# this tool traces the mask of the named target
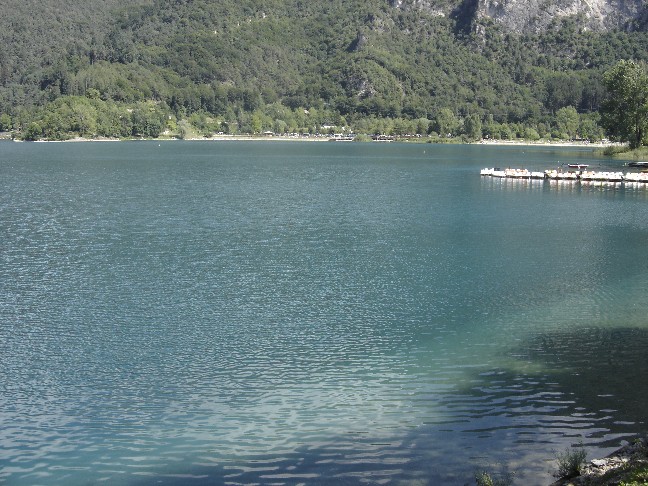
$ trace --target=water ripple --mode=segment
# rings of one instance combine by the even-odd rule
[[[457,159],[458,148],[442,147],[424,153],[420,147],[337,147],[211,145],[178,143],[161,152],[147,143],[100,146],[23,146],[27,157],[21,164],[3,162],[0,198],[0,399],[0,480],[12,484],[110,484],[388,483],[465,484],[474,473],[465,465],[488,461],[527,466],[526,484],[545,482],[552,452],[580,439],[599,451],[630,435],[642,419],[645,387],[627,385],[646,382],[646,270],[640,265],[648,235],[642,191],[485,184],[469,166],[480,166],[471,148]],[[537,152],[539,166],[556,155]],[[521,155],[503,150],[497,157]]]

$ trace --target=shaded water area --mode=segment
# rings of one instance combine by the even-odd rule
[[[648,187],[499,180],[479,177],[480,167],[523,167],[538,171],[574,162],[615,169],[622,164],[599,159],[588,149],[383,144],[215,142],[28,144],[0,142],[0,481],[9,484],[397,484],[467,484],[478,469],[515,471],[517,485],[549,484],[556,451],[582,441],[591,457],[604,455],[645,430],[648,395]]]

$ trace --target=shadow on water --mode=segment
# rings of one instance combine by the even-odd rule
[[[608,410],[613,421],[610,425],[619,424],[632,424],[638,433],[646,432],[646,403],[648,403],[648,329],[638,328],[602,328],[595,327],[539,334],[521,347],[519,357],[543,365],[562,392],[572,394],[579,405],[588,410],[595,412]]]
[[[359,452],[347,444],[348,438],[339,437],[340,444],[317,447],[304,446],[281,455],[267,454],[254,457],[221,459],[213,464],[201,464],[184,462],[178,467],[169,466],[168,470],[155,472],[149,478],[135,479],[131,476],[124,478],[126,484],[140,486],[157,485],[178,486],[190,484],[202,485],[269,484],[347,485],[370,484],[403,484],[411,485],[450,484],[465,485],[475,472],[471,470],[467,476],[443,471],[445,465],[430,464],[424,454],[416,450],[416,441],[411,438],[369,444],[382,449],[380,453]],[[443,455],[452,453],[450,442],[443,445]]]
[[[521,477],[521,484],[550,484],[549,477],[555,470],[556,451],[580,444],[584,445],[590,458],[602,457],[634,437],[648,433],[646,406],[648,402],[648,329],[632,327],[613,328],[589,327],[563,331],[545,332],[534,335],[509,351],[512,361],[501,368],[477,372],[455,394],[460,401],[473,400],[473,408],[465,413],[471,418],[466,431],[479,438],[486,462],[494,458]],[[470,461],[478,462],[480,455],[476,454]],[[548,480],[538,482],[539,475]]]
[[[271,455],[231,460],[232,465],[213,464],[190,464],[183,462],[181,466],[154,473],[148,478],[135,479],[131,476],[123,478],[125,484],[136,486],[160,485],[177,486],[192,484],[205,485],[264,484],[289,485],[299,484],[318,485],[357,485],[361,484],[426,485],[453,485],[462,486],[472,484],[475,473],[483,468],[476,463],[466,462],[464,446],[459,442],[453,444],[451,439],[438,446],[440,456],[456,453],[456,459],[447,461],[442,458],[431,462],[427,451],[417,450],[418,446],[415,435],[399,442],[399,450],[393,453],[370,455],[351,450],[304,447],[278,457]],[[498,470],[509,470],[500,464]],[[461,469],[449,470],[449,465]]]
[[[516,484],[542,485],[551,483],[556,450],[583,442],[591,458],[619,446],[621,441],[646,432],[646,405],[648,397],[648,330],[639,328],[604,328],[592,327],[575,330],[539,333],[509,351],[513,359],[510,366],[476,372],[466,380],[466,384],[443,396],[429,397],[434,406],[448,411],[448,415],[422,424],[404,435],[378,441],[349,433],[348,437],[331,438],[326,445],[306,445],[292,451],[243,458],[215,459],[213,463],[192,459],[153,477],[129,482],[136,485],[233,484],[432,484],[459,485],[474,484],[474,473],[481,469],[516,472]]]

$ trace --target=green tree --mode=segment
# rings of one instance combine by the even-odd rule
[[[419,118],[416,122],[416,133],[420,135],[426,135],[428,132],[430,126],[430,122],[431,121],[426,118]]]
[[[93,88],[89,88],[86,92],[86,97],[90,99],[97,100],[100,98],[100,93],[97,89]]]
[[[130,113],[124,108],[108,102],[102,111],[97,115],[97,133],[99,136],[110,137],[129,137],[132,133],[132,126]]]
[[[551,111],[555,112],[561,108],[568,106],[578,106],[582,98],[582,86],[578,78],[559,72],[551,76],[546,82],[546,89],[547,91],[545,104]]]
[[[43,135],[50,140],[63,140],[70,137],[67,134],[69,130],[64,127],[64,122],[61,115],[57,110],[46,112],[42,120],[42,125]]]
[[[476,114],[471,114],[464,119],[464,132],[468,140],[473,141],[480,140],[482,137],[482,124],[480,116]]]
[[[12,123],[11,118],[7,113],[3,113],[0,117],[0,131],[7,131],[11,130],[12,126]]]
[[[598,117],[596,113],[595,114],[585,115],[581,116],[581,119],[579,131],[582,138],[592,141],[598,141],[605,137],[602,129],[597,122],[598,122]]]
[[[488,114],[486,118],[482,128],[483,136],[490,139],[501,139],[501,132],[499,124],[495,122],[492,114]]]
[[[252,115],[251,120],[251,124],[252,132],[256,134],[261,133],[263,126],[263,124],[262,119],[260,115],[256,113]]]
[[[437,113],[436,120],[436,126],[437,130],[441,137],[446,137],[455,135],[457,130],[459,126],[459,122],[453,111],[448,108],[443,108]]]
[[[71,103],[71,107],[73,118],[72,130],[78,132],[80,136],[91,136],[95,135],[97,126],[97,110],[89,103],[88,103],[86,98],[76,98]]]
[[[38,122],[31,122],[28,127],[24,135],[24,139],[30,141],[34,141],[40,139],[42,136],[42,129]]]
[[[559,132],[566,134],[568,138],[573,138],[577,137],[578,131],[580,124],[580,119],[579,115],[574,107],[568,106],[558,110],[556,114],[556,122]]]
[[[158,137],[165,125],[165,115],[152,103],[140,103],[133,111],[131,116],[132,122],[132,134],[135,136],[153,138]]]
[[[515,134],[512,130],[510,125],[505,123],[500,125],[500,134],[502,139],[507,140],[512,140],[515,138]]]
[[[540,139],[540,136],[538,132],[535,128],[531,127],[526,127],[525,129],[523,138],[526,140],[531,141],[536,141]]]
[[[634,149],[642,145],[648,131],[648,70],[645,63],[639,63],[632,61],[622,60],[604,74],[604,82],[608,92],[608,97],[603,104],[601,110],[601,120],[604,127],[613,138],[625,142],[629,142],[630,147]]]

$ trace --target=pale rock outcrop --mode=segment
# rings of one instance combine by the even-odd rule
[[[395,9],[406,10],[418,10],[429,15],[444,16],[451,16],[458,19],[460,24],[469,25],[480,19],[489,19],[502,26],[505,31],[519,33],[540,33],[548,29],[553,22],[565,18],[574,18],[578,28],[597,31],[619,30],[646,30],[648,26],[648,3],[642,0],[437,0],[388,0],[390,6]]]
[[[643,0],[479,0],[477,11],[478,17],[489,18],[503,26],[505,30],[519,33],[528,32],[541,32],[547,29],[554,20],[567,17],[576,18],[576,24],[581,28],[599,31],[619,29],[625,30],[632,26],[635,20],[640,18],[644,12],[645,8]]]

